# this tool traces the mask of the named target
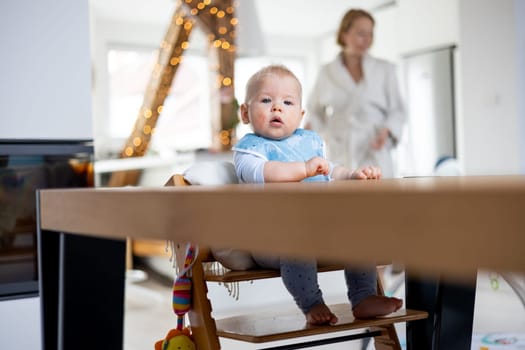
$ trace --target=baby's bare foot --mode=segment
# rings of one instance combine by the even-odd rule
[[[402,307],[403,303],[401,299],[388,297],[384,296],[373,295],[366,298],[353,308],[354,317],[362,319],[367,318],[372,318],[378,316],[383,316],[398,310]]]
[[[333,324],[337,323],[338,319],[336,315],[332,313],[325,303],[320,304],[316,305],[310,309],[306,315],[306,319],[309,324],[317,325],[328,324]]]

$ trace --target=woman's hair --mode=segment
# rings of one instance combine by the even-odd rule
[[[249,79],[246,85],[245,103],[248,103],[250,98],[254,95],[258,85],[259,81],[264,77],[268,75],[289,76],[296,80],[299,88],[299,93],[302,94],[302,88],[301,84],[299,80],[293,72],[284,65],[276,64],[272,64],[264,67],[252,75]]]
[[[343,34],[349,30],[357,19],[363,17],[367,18],[372,21],[373,24],[375,24],[375,20],[370,13],[364,10],[360,9],[352,9],[347,11],[343,17],[340,24],[337,35],[337,44],[344,48],[344,43],[342,39]]]

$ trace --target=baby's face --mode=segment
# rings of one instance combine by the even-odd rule
[[[254,133],[260,136],[272,139],[283,139],[291,135],[300,125],[304,112],[301,105],[301,90],[298,81],[292,77],[287,75],[268,74],[260,79],[253,95],[247,103],[241,106],[241,116],[244,123],[251,124]]]

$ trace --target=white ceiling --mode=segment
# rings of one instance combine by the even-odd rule
[[[373,9],[386,4],[396,2],[391,0],[255,0],[238,0],[241,6],[250,6],[249,1],[254,4],[262,31],[265,35],[282,35],[314,37],[331,31],[335,31],[340,20],[345,11],[353,7],[358,7],[368,9]],[[156,23],[167,23],[175,9],[175,0],[89,0],[93,12],[99,18],[131,22]]]

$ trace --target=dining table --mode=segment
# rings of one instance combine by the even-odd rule
[[[200,186],[43,189],[37,192],[38,215],[39,262],[45,349],[86,348],[102,344],[122,349],[125,282],[126,239],[146,239],[193,243],[204,247],[241,249],[259,253],[342,262],[354,265],[392,263],[402,264],[406,274],[406,308],[429,310],[429,319],[407,325],[407,349],[470,350],[475,297],[476,275],[479,270],[525,273],[525,175],[490,175],[486,176],[417,177],[358,181],[334,181],[322,183],[283,183]]]

